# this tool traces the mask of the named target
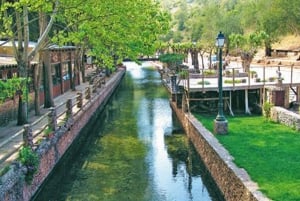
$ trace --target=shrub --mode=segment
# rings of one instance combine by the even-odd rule
[[[26,166],[27,168],[27,172],[25,176],[25,181],[28,183],[30,183],[32,180],[35,173],[37,172],[39,164],[39,158],[37,154],[29,147],[28,146],[26,147],[22,147],[20,151],[19,152],[19,159],[22,165]]]
[[[202,82],[204,81],[200,81],[196,84],[202,85],[202,84],[206,85],[210,85],[210,83],[211,82],[207,81]]]
[[[274,105],[273,104],[269,102],[265,102],[263,105],[264,116],[265,116],[268,121],[270,118],[271,113],[271,109]]]
[[[206,70],[202,73],[204,73],[204,75],[215,75],[216,73],[216,71],[214,70]]]

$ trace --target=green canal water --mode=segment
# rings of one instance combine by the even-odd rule
[[[102,112],[95,113],[94,117],[82,132],[81,136],[72,146],[44,185],[33,200],[45,201],[50,200],[57,201],[61,200],[96,201],[210,201],[223,200],[199,157],[179,125],[170,107],[167,92],[161,83],[159,73],[146,62],[139,66],[134,63],[126,62],[127,72],[125,77],[118,89],[114,94],[109,103]]]

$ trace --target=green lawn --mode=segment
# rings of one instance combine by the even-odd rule
[[[234,162],[240,167],[245,168],[252,180],[258,183],[261,191],[268,197],[273,200],[280,201],[293,201],[300,200],[300,132],[296,131],[289,127],[272,122],[266,121],[265,117],[259,116],[241,116],[239,117],[227,117],[229,131],[228,135],[222,136],[217,134],[217,138],[230,153],[235,158]],[[194,114],[194,116],[200,120],[206,128],[213,132],[213,121],[216,116],[207,116]]]

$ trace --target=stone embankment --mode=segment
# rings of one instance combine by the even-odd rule
[[[177,108],[176,103],[171,102],[171,107],[175,112],[184,129],[188,136],[191,140],[198,153],[201,157],[203,161],[215,182],[226,200],[235,201],[268,201],[269,199],[264,196],[258,189],[257,184],[252,181],[247,173],[244,169],[239,168],[234,164],[232,156],[228,152],[218,141],[211,132],[208,131],[192,114],[184,113],[182,109]]]
[[[276,122],[279,123],[283,124],[292,128],[298,131],[300,130],[300,115],[295,113],[295,112],[287,110],[287,109],[280,107],[279,107],[276,106],[271,108],[271,112],[270,116],[271,120]]]
[[[57,130],[52,138],[43,140],[35,150],[38,154],[40,161],[38,171],[34,176],[32,182],[28,183],[24,179],[28,169],[19,162],[17,161],[11,165],[9,169],[0,179],[0,200],[11,201],[21,200],[26,201],[30,200],[32,197],[38,190],[64,154],[74,141],[79,136],[80,132],[90,120],[96,111],[103,109],[106,104],[125,74],[125,68],[121,68],[114,74],[111,77],[101,89],[101,91],[96,93],[86,105],[84,105],[82,110],[71,120]]]

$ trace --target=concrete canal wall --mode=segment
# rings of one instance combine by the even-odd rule
[[[257,184],[252,181],[247,173],[244,169],[239,168],[234,164],[232,156],[228,152],[208,130],[192,115],[184,112],[176,107],[176,103],[170,102],[171,106],[173,110],[176,114],[184,129],[188,136],[191,140],[195,147],[198,153],[201,157],[210,173],[220,190],[226,200],[231,201],[265,201],[269,200],[258,189]]]
[[[11,167],[10,170],[1,177],[0,190],[0,200],[11,201],[21,200],[26,201],[30,200],[32,197],[38,190],[56,165],[73,142],[78,136],[80,132],[89,121],[95,112],[96,111],[104,107],[122,79],[125,73],[125,69],[120,69],[119,71],[112,75],[101,91],[87,104],[84,107],[74,118],[71,122],[60,128],[55,134],[53,138],[45,140],[38,146],[36,150],[40,159],[38,173],[34,175],[33,181],[29,184],[25,183],[24,176],[28,170],[18,162],[14,163]]]

